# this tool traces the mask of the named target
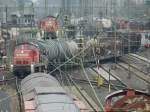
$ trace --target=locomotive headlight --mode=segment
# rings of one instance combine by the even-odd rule
[[[35,64],[31,64],[31,73],[34,73],[35,72],[34,65]]]
[[[46,24],[46,26],[52,26],[52,21],[48,21]]]
[[[13,67],[14,67],[11,63],[10,67],[10,71],[13,72]]]
[[[23,49],[22,51],[21,49],[21,53],[24,53]]]

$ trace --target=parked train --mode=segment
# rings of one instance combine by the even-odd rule
[[[132,48],[136,48],[136,45],[138,49],[139,47],[143,47],[147,48],[150,47],[150,30],[140,31],[127,31],[119,30],[115,32],[108,32],[108,35],[106,36],[111,37],[116,35],[116,37],[121,37],[124,43],[124,47],[125,45],[127,50],[128,49],[128,45],[130,45],[131,49],[129,50],[132,50]]]
[[[150,20],[141,21],[137,20],[132,20],[118,19],[116,25],[117,29],[124,29],[137,30],[150,30]]]
[[[34,73],[24,78],[21,82],[21,92],[22,92],[24,108],[25,112],[88,112],[87,108],[86,107],[83,102],[72,97],[70,97],[74,95],[69,94],[63,89],[59,83],[55,78],[48,74],[40,73]]]
[[[142,91],[130,89],[126,89],[124,90],[120,90],[112,93],[106,97],[105,106],[105,112],[138,112],[136,111],[141,112],[149,112],[150,110],[150,94],[147,93]]]
[[[46,70],[47,70],[48,64],[54,60],[63,59],[67,59],[67,58],[72,56],[77,53],[80,46],[78,45],[82,44],[85,46],[81,46],[84,48],[88,47],[93,44],[93,43],[98,45],[94,46],[96,47],[96,52],[99,57],[103,59],[115,57],[114,56],[116,53],[116,56],[121,56],[129,52],[136,52],[141,46],[141,40],[142,36],[138,33],[130,32],[132,33],[117,32],[116,34],[117,38],[114,38],[114,32],[109,32],[106,37],[100,37],[100,36],[96,38],[96,41],[92,41],[92,39],[88,41],[82,43],[71,41],[67,41],[60,39],[40,40],[28,40],[27,42],[26,37],[23,43],[20,38],[21,42],[17,42],[17,43],[13,51],[13,61],[11,65],[11,69],[15,74],[19,76],[21,75],[25,76],[22,71],[26,71],[27,72],[23,72],[26,74],[37,72],[42,72]],[[90,59],[93,55],[93,49],[88,48],[85,52],[86,55],[85,58]],[[116,43],[116,48],[115,46]]]
[[[141,42],[141,46],[147,48],[149,48],[150,46],[150,32],[143,32],[145,33],[141,33],[142,37]]]
[[[138,50],[141,46],[141,41],[142,37],[140,32],[135,32],[121,31],[115,31],[113,32],[111,31],[107,33],[107,37],[112,38],[113,36],[115,41],[115,37],[119,39],[122,44],[123,45],[119,47],[122,48],[123,53],[134,52],[138,51]]]
[[[28,42],[24,41],[21,40],[20,42],[18,41],[13,51],[13,56],[11,67],[11,71],[16,75],[19,77],[23,77],[27,74],[37,72],[43,72],[48,69],[47,68],[50,62],[51,62],[54,60],[62,60],[66,58],[68,58],[75,54],[78,50],[77,44],[73,41],[58,40],[54,39],[55,40],[49,39],[51,40],[28,40]],[[32,42],[29,42],[30,41]]]
[[[56,33],[60,26],[59,23],[55,17],[51,16],[47,16],[47,17],[40,20],[38,25],[43,34],[43,38],[46,39],[52,39],[56,38]]]
[[[21,76],[21,75],[24,76],[26,74],[37,72],[41,72],[45,70],[46,66],[46,62],[44,62],[43,56],[40,54],[40,50],[39,50],[38,46],[35,45],[30,43],[23,43],[25,44],[20,44],[15,47],[13,54],[13,61],[11,67],[11,71],[15,73],[16,75]]]

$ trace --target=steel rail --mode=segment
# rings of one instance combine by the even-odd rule
[[[122,85],[122,87],[127,88],[128,86],[121,80],[116,76],[114,75],[103,67],[104,66],[100,66],[101,68],[102,69],[109,74],[111,75],[109,76],[111,76],[121,83]],[[97,73],[97,74],[101,76],[97,71],[92,68],[91,69]],[[109,81],[107,79],[103,77],[107,82]],[[111,83],[112,87],[113,86],[115,85]],[[116,89],[119,90],[119,89],[120,88]]]
[[[70,80],[80,94],[86,101],[93,110],[93,112],[97,112],[97,110],[96,110],[94,106],[93,108],[93,106],[89,100],[88,101],[88,97],[87,99],[86,97],[82,92],[82,91],[78,86],[74,80],[69,76],[69,74],[61,70],[59,70],[63,73],[62,74],[66,75],[69,80],[70,78]]]
[[[136,73],[132,71],[136,77],[137,76],[140,80],[141,79],[147,83],[150,84],[150,80],[147,79],[147,77],[142,77],[144,76],[139,75]],[[126,70],[127,70],[129,69],[124,66],[118,63],[116,64]],[[128,65],[125,63],[124,63],[124,64]],[[132,67],[132,66],[131,65],[131,67]],[[134,68],[133,67],[133,69],[134,69]],[[146,76],[146,75],[145,74],[145,76]],[[150,77],[149,76],[149,78],[150,78]]]

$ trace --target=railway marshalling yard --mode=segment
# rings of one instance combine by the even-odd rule
[[[79,105],[84,105],[87,109],[83,108],[87,111],[101,111],[102,108],[104,108],[105,100],[106,96],[118,90],[129,88],[148,92],[150,91],[150,49],[147,49],[143,51],[136,54],[129,54],[124,56],[117,59],[117,63],[111,62],[112,61],[101,62],[97,65],[92,63],[91,65],[82,65],[79,67],[75,67],[68,70],[64,70],[64,68],[60,69],[55,73],[60,74],[57,76],[62,76],[61,78],[59,77],[58,79],[62,87],[70,94],[76,99],[76,98],[83,102]],[[0,107],[2,112],[19,112],[22,107],[23,107],[22,100],[19,96],[21,92],[20,87],[20,80],[15,78],[14,78],[13,74],[8,73],[7,71],[5,72],[1,70],[1,83],[0,100],[1,98]],[[6,80],[4,83],[5,78],[11,80]],[[4,78],[2,77],[4,74]]]
[[[0,112],[150,112],[150,0],[0,0]]]

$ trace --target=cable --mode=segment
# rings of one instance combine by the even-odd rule
[[[95,96],[97,100],[100,105],[101,110],[104,111],[104,108],[101,102],[98,97],[94,88],[90,81],[90,80],[84,68],[83,62],[81,58],[81,67],[90,85]]]
[[[62,49],[63,53],[64,54],[66,59],[70,59],[69,58],[64,50],[64,49],[61,44],[59,44]],[[79,64],[73,61],[71,61],[72,63],[77,64]],[[70,51],[71,55],[73,55],[72,52],[71,53]],[[58,41],[60,42],[59,39]],[[69,48],[69,50],[70,50],[70,49]]]
[[[65,77],[67,80],[67,81],[71,87],[71,80],[70,82],[69,78],[67,78],[66,74]],[[63,73],[64,73],[60,68],[58,69],[60,73],[62,72]],[[53,66],[56,68],[58,66],[52,65]],[[62,74],[59,74],[61,75],[62,78]],[[64,87],[64,82],[63,85]]]
[[[75,58],[82,53],[87,49],[90,47],[88,47],[82,50],[74,56],[66,61],[62,64],[60,65],[50,72],[48,73],[50,74],[57,70],[58,69],[62,66],[69,62],[73,59]]]
[[[71,85],[71,81],[72,83],[76,88],[76,89],[81,92],[78,92],[82,95],[87,102],[93,109],[94,110],[95,110],[94,112],[96,111],[95,109],[92,105],[86,98],[80,90],[76,83],[69,75],[70,74],[65,73],[64,71],[60,70],[65,76],[67,79],[67,80],[71,80],[69,81]]]
[[[76,55],[69,59],[65,62],[54,69],[53,71],[49,72],[50,75],[52,73],[61,67],[62,66],[69,62],[71,60],[75,58],[87,49],[88,49],[88,47],[84,49],[80,52],[76,54]],[[7,97],[1,99],[0,102],[2,102],[6,100],[11,97],[13,97],[22,92],[26,90],[20,90],[13,95],[11,95]]]

